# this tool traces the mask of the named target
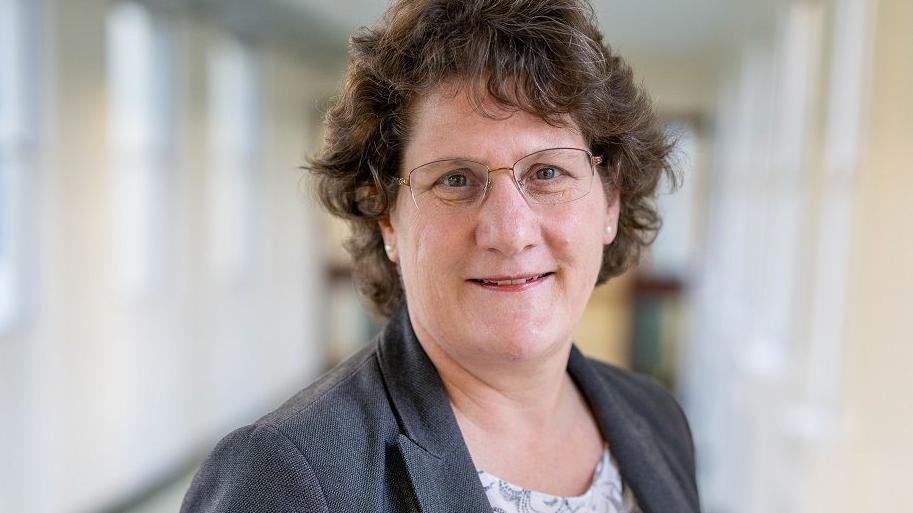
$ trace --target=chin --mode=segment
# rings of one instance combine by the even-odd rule
[[[501,357],[507,360],[518,362],[534,360],[551,354],[569,344],[570,337],[551,329],[538,329],[528,325],[517,329],[497,330],[490,334],[491,343],[490,347],[494,347]]]

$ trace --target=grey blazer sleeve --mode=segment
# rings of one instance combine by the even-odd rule
[[[181,513],[208,513],[285,512],[308,513],[329,512],[318,480],[306,458],[290,440],[270,425],[258,424],[237,429],[222,439],[206,460],[194,478],[181,506]]]

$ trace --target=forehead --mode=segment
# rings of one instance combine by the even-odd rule
[[[564,117],[560,126],[550,124],[538,116],[522,111],[508,111],[488,99],[478,102],[463,91],[448,87],[438,89],[417,99],[411,109],[410,136],[404,151],[404,164],[406,168],[437,159],[455,157],[471,158],[495,165],[509,165],[525,155],[543,149],[558,147],[572,147],[585,148],[585,141],[580,131],[568,115]]]

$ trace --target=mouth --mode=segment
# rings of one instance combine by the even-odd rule
[[[554,274],[553,272],[545,272],[547,273],[517,276],[504,276],[475,279],[468,280],[483,287],[495,290],[506,291],[516,291],[523,290],[542,282]]]

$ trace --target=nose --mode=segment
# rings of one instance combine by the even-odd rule
[[[541,236],[540,220],[537,212],[532,209],[526,199],[521,193],[513,178],[512,172],[509,168],[504,172],[492,171],[489,178],[489,189],[479,209],[475,233],[477,245],[484,249],[500,253],[505,256],[513,256],[537,244]]]

